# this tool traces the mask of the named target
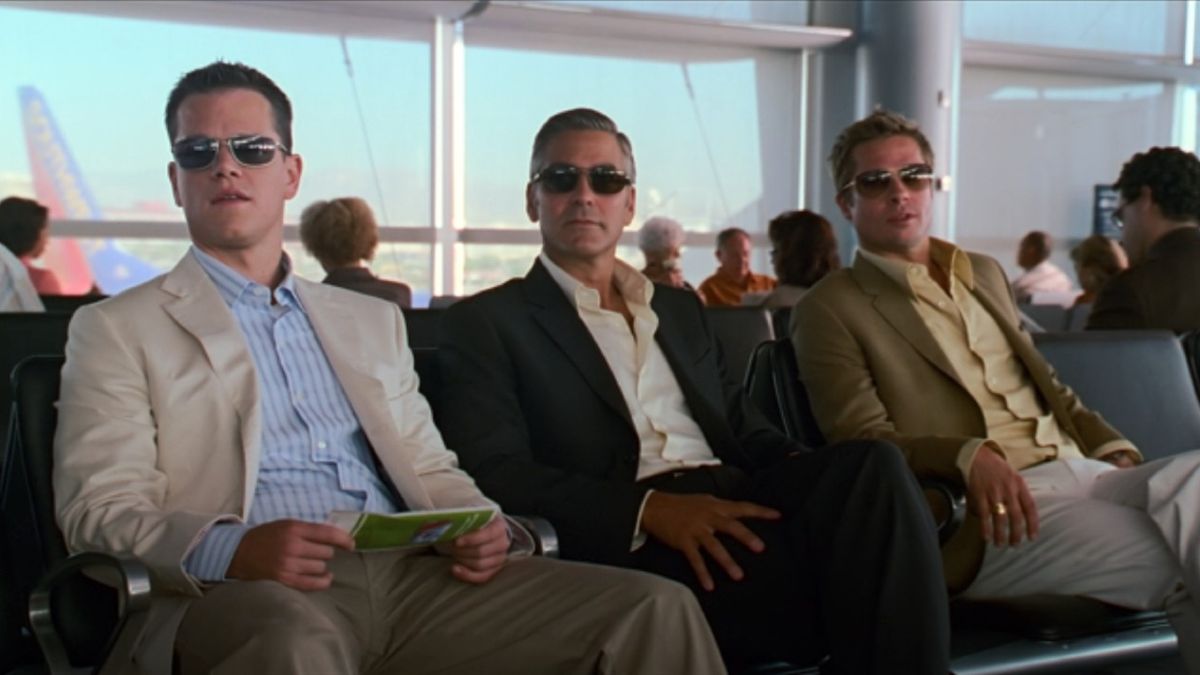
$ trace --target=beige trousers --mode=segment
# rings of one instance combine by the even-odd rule
[[[1021,472],[1039,509],[1040,533],[1037,539],[1011,548],[988,545],[980,574],[963,595],[974,598],[991,598],[1043,593],[1080,595],[1135,609],[1165,609],[1176,631],[1187,672],[1200,675],[1200,451],[1194,451],[1121,470],[1103,461],[1081,459],[1057,461],[1036,466]]]
[[[721,658],[697,601],[688,589],[668,579],[622,569],[536,558],[513,561],[486,585],[470,585],[450,576],[448,559],[440,556],[339,552],[332,562],[333,587],[325,592],[300,592],[270,581],[224,583],[190,605],[175,639],[182,673],[227,673],[239,675],[377,673],[492,675],[576,674],[653,675],[725,673]]]

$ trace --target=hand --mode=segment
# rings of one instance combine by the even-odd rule
[[[330,587],[333,577],[327,568],[326,562],[334,557],[335,549],[354,550],[354,540],[347,532],[332,525],[292,520],[279,520],[254,527],[247,531],[240,542],[226,573],[229,578],[245,580],[274,580],[292,588],[303,591],[322,590]]]
[[[741,580],[745,575],[715,535],[719,532],[732,536],[757,554],[765,550],[765,544],[750,530],[737,519],[744,518],[778,519],[782,515],[778,511],[749,502],[723,500],[709,495],[684,495],[653,491],[646,500],[641,522],[643,531],[684,554],[704,589],[711,591],[715,586],[701,553],[702,548],[735,580]]]
[[[1127,450],[1120,450],[1107,454],[1099,459],[1110,463],[1120,468],[1131,468],[1137,465],[1137,460],[1134,451]]]
[[[498,516],[482,528],[457,538],[448,544],[440,545],[436,548],[443,554],[452,557],[456,563],[451,566],[451,573],[461,581],[477,584],[486,583],[505,566],[510,540],[504,517]]]
[[[992,541],[998,548],[1008,544],[1017,545],[1026,537],[1031,540],[1036,537],[1039,526],[1036,506],[1025,482],[1019,473],[1010,466],[1000,453],[985,444],[976,454],[971,467],[967,488],[968,505],[981,521],[983,539]],[[997,513],[997,505],[1003,505],[1002,513]]]

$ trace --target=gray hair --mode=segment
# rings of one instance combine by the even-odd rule
[[[632,181],[636,180],[636,166],[630,140],[617,126],[613,120],[599,111],[587,108],[576,108],[555,114],[545,121],[535,137],[532,153],[529,173],[531,177],[543,169],[545,151],[552,139],[563,133],[574,131],[600,131],[613,134],[628,164],[628,178]]]
[[[685,237],[684,230],[679,222],[671,218],[660,216],[655,216],[646,220],[642,225],[639,232],[638,241],[639,248],[645,252],[665,252],[683,245]]]

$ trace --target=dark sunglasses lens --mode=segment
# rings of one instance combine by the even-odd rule
[[[544,189],[551,193],[561,194],[570,192],[575,189],[579,179],[579,172],[571,167],[551,167],[540,173],[540,180]]]
[[[209,166],[215,159],[217,144],[207,138],[193,141],[186,141],[176,144],[173,149],[173,154],[176,162],[179,167],[186,170],[195,170]]]
[[[855,185],[859,194],[865,197],[874,198],[883,195],[887,190],[890,184],[891,178],[891,173],[880,170],[867,172],[858,175],[855,179]]]
[[[231,139],[230,144],[237,161],[248,166],[259,166],[267,164],[273,159],[276,149],[274,142],[261,137]]]
[[[922,190],[929,186],[933,178],[932,168],[927,165],[911,165],[900,170],[899,174],[902,181],[909,190]]]
[[[630,182],[627,177],[611,169],[593,169],[589,174],[589,180],[592,190],[597,193],[609,195],[618,193],[626,187]]]

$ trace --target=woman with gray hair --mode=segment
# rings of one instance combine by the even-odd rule
[[[403,308],[411,308],[411,288],[404,283],[380,279],[371,272],[366,264],[373,258],[378,242],[378,228],[372,211],[365,201],[356,197],[345,197],[326,201],[317,201],[305,208],[301,216],[300,235],[303,245],[319,262],[327,274],[324,283],[352,290],[391,301]]]
[[[639,246],[647,263],[641,272],[653,282],[679,288],[691,288],[683,279],[682,271],[679,261],[681,247],[685,237],[683,229],[679,222],[668,217],[656,216],[645,220],[639,232]]]

